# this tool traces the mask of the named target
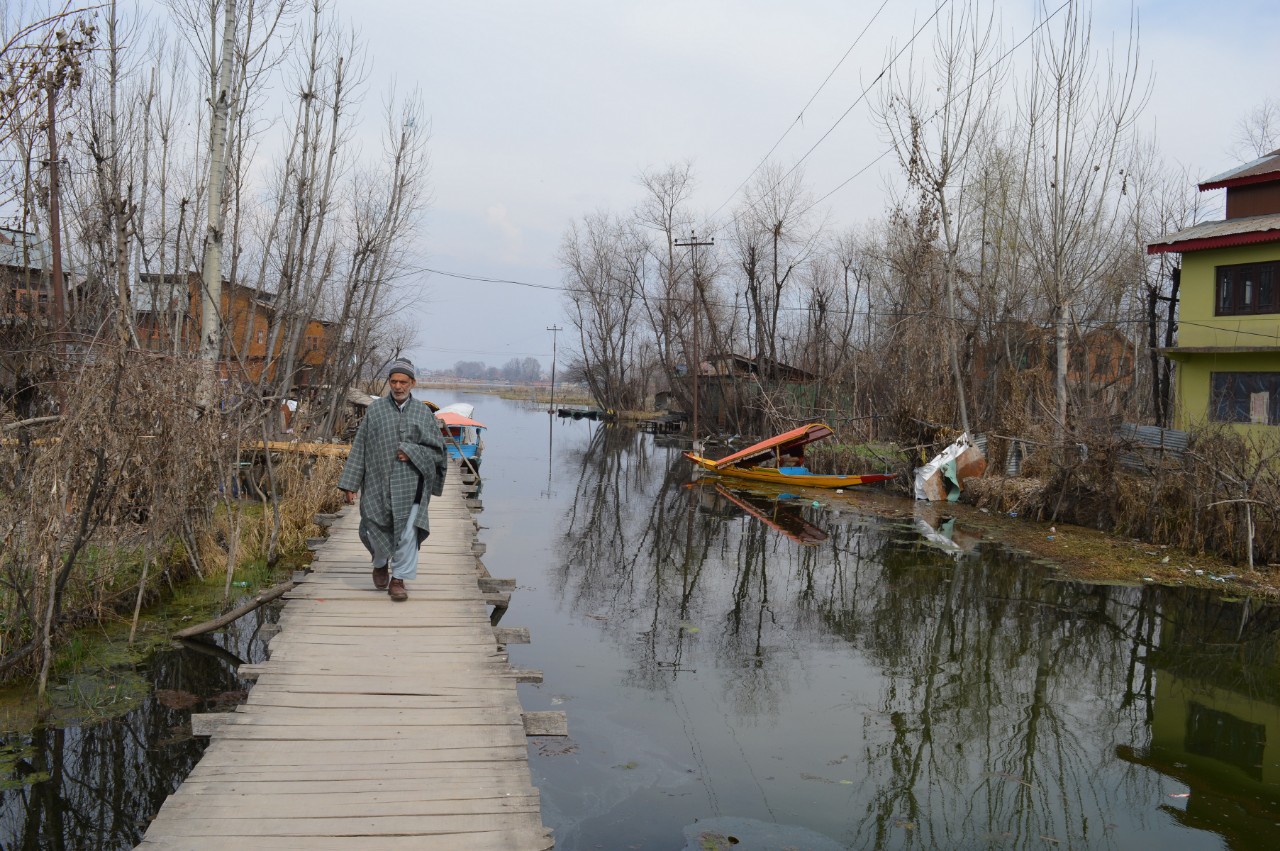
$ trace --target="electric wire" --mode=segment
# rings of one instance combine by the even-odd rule
[[[586,288],[542,284],[503,278],[495,278],[422,267],[414,272],[436,274],[475,282],[500,283],[571,294],[575,293],[606,298],[646,298],[652,301],[684,303],[687,299],[675,297],[648,295],[638,295],[634,292],[608,292]],[[889,319],[927,318],[959,322],[972,321],[963,317],[953,317],[934,311],[852,309],[826,308],[826,315]],[[1145,318],[1124,318],[1107,319],[1103,324],[1114,325],[1146,325],[1149,320]],[[983,319],[984,324],[1017,326],[1031,324],[1029,319]],[[1236,329],[1236,333],[1280,341],[1280,334]],[[1176,323],[1181,326],[1223,330],[1218,326],[1179,318]],[[731,309],[746,309],[746,304],[707,300],[709,306]],[[789,312],[813,312],[815,307],[802,305],[780,305],[778,310]]]
[[[742,189],[754,175],[768,160],[794,128],[803,120],[805,113],[860,42],[862,38],[879,17],[881,13],[888,4],[889,0],[883,0],[880,6],[854,40],[850,46],[799,111],[796,117],[756,165],[725,200],[711,214],[709,218],[713,219]]]

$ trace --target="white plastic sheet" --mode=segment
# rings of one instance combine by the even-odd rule
[[[941,476],[945,467],[950,463],[959,458],[962,453],[973,445],[967,432],[959,437],[956,441],[923,466],[915,469],[914,474],[914,495],[916,500],[930,500],[925,484],[936,475]]]

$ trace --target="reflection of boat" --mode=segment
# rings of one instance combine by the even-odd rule
[[[711,460],[687,451],[684,455],[703,469],[723,475],[776,484],[829,488],[841,488],[883,481],[893,478],[893,474],[828,475],[811,473],[803,464],[803,448],[809,444],[833,436],[833,431],[825,424],[809,424],[770,438],[719,460]],[[799,464],[787,463],[788,459],[799,460]]]
[[[796,542],[805,545],[816,545],[826,540],[829,536],[823,530],[804,519],[798,507],[785,507],[778,499],[732,491],[717,482],[715,488],[717,493],[756,519]]]
[[[446,438],[446,449],[450,458],[466,458],[473,467],[479,467],[483,450],[483,441],[480,433],[487,427],[471,418],[475,407],[468,403],[456,403],[439,408],[435,415],[442,425],[442,431]]]

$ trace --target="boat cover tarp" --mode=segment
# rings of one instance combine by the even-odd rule
[[[487,428],[486,426],[470,418],[448,410],[442,410],[436,413],[436,418],[446,425],[453,427],[471,427],[481,429]]]
[[[753,445],[716,461],[714,466],[720,470],[733,466],[757,465],[762,462],[773,458],[776,452],[803,447],[809,444],[832,436],[834,432],[828,425],[815,423],[793,429]]]

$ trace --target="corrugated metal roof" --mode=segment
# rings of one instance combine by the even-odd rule
[[[8,228],[0,228],[0,266],[43,270],[49,267],[51,254],[47,242],[37,235]]]
[[[1200,184],[1198,188],[1202,191],[1225,187],[1238,182],[1258,182],[1270,175],[1274,175],[1274,179],[1280,179],[1280,150],[1276,150],[1258,159],[1215,176]]]
[[[152,302],[153,291],[160,311],[167,311],[179,307],[186,308],[184,302],[188,298],[186,281],[177,282],[168,277],[161,280],[147,280],[135,278],[131,297],[134,309],[139,312],[151,312],[156,309]]]
[[[1188,441],[1188,432],[1149,426],[1125,423],[1120,426],[1117,435],[1125,445],[1126,450],[1119,453],[1118,460],[1121,465],[1135,470],[1147,470],[1159,468],[1172,461],[1180,461],[1186,452]]]
[[[1280,213],[1241,218],[1204,222],[1165,236],[1148,244],[1148,253],[1157,253],[1181,250],[1176,246],[1207,240],[1221,240],[1228,241],[1240,237],[1242,242],[1280,240]]]

